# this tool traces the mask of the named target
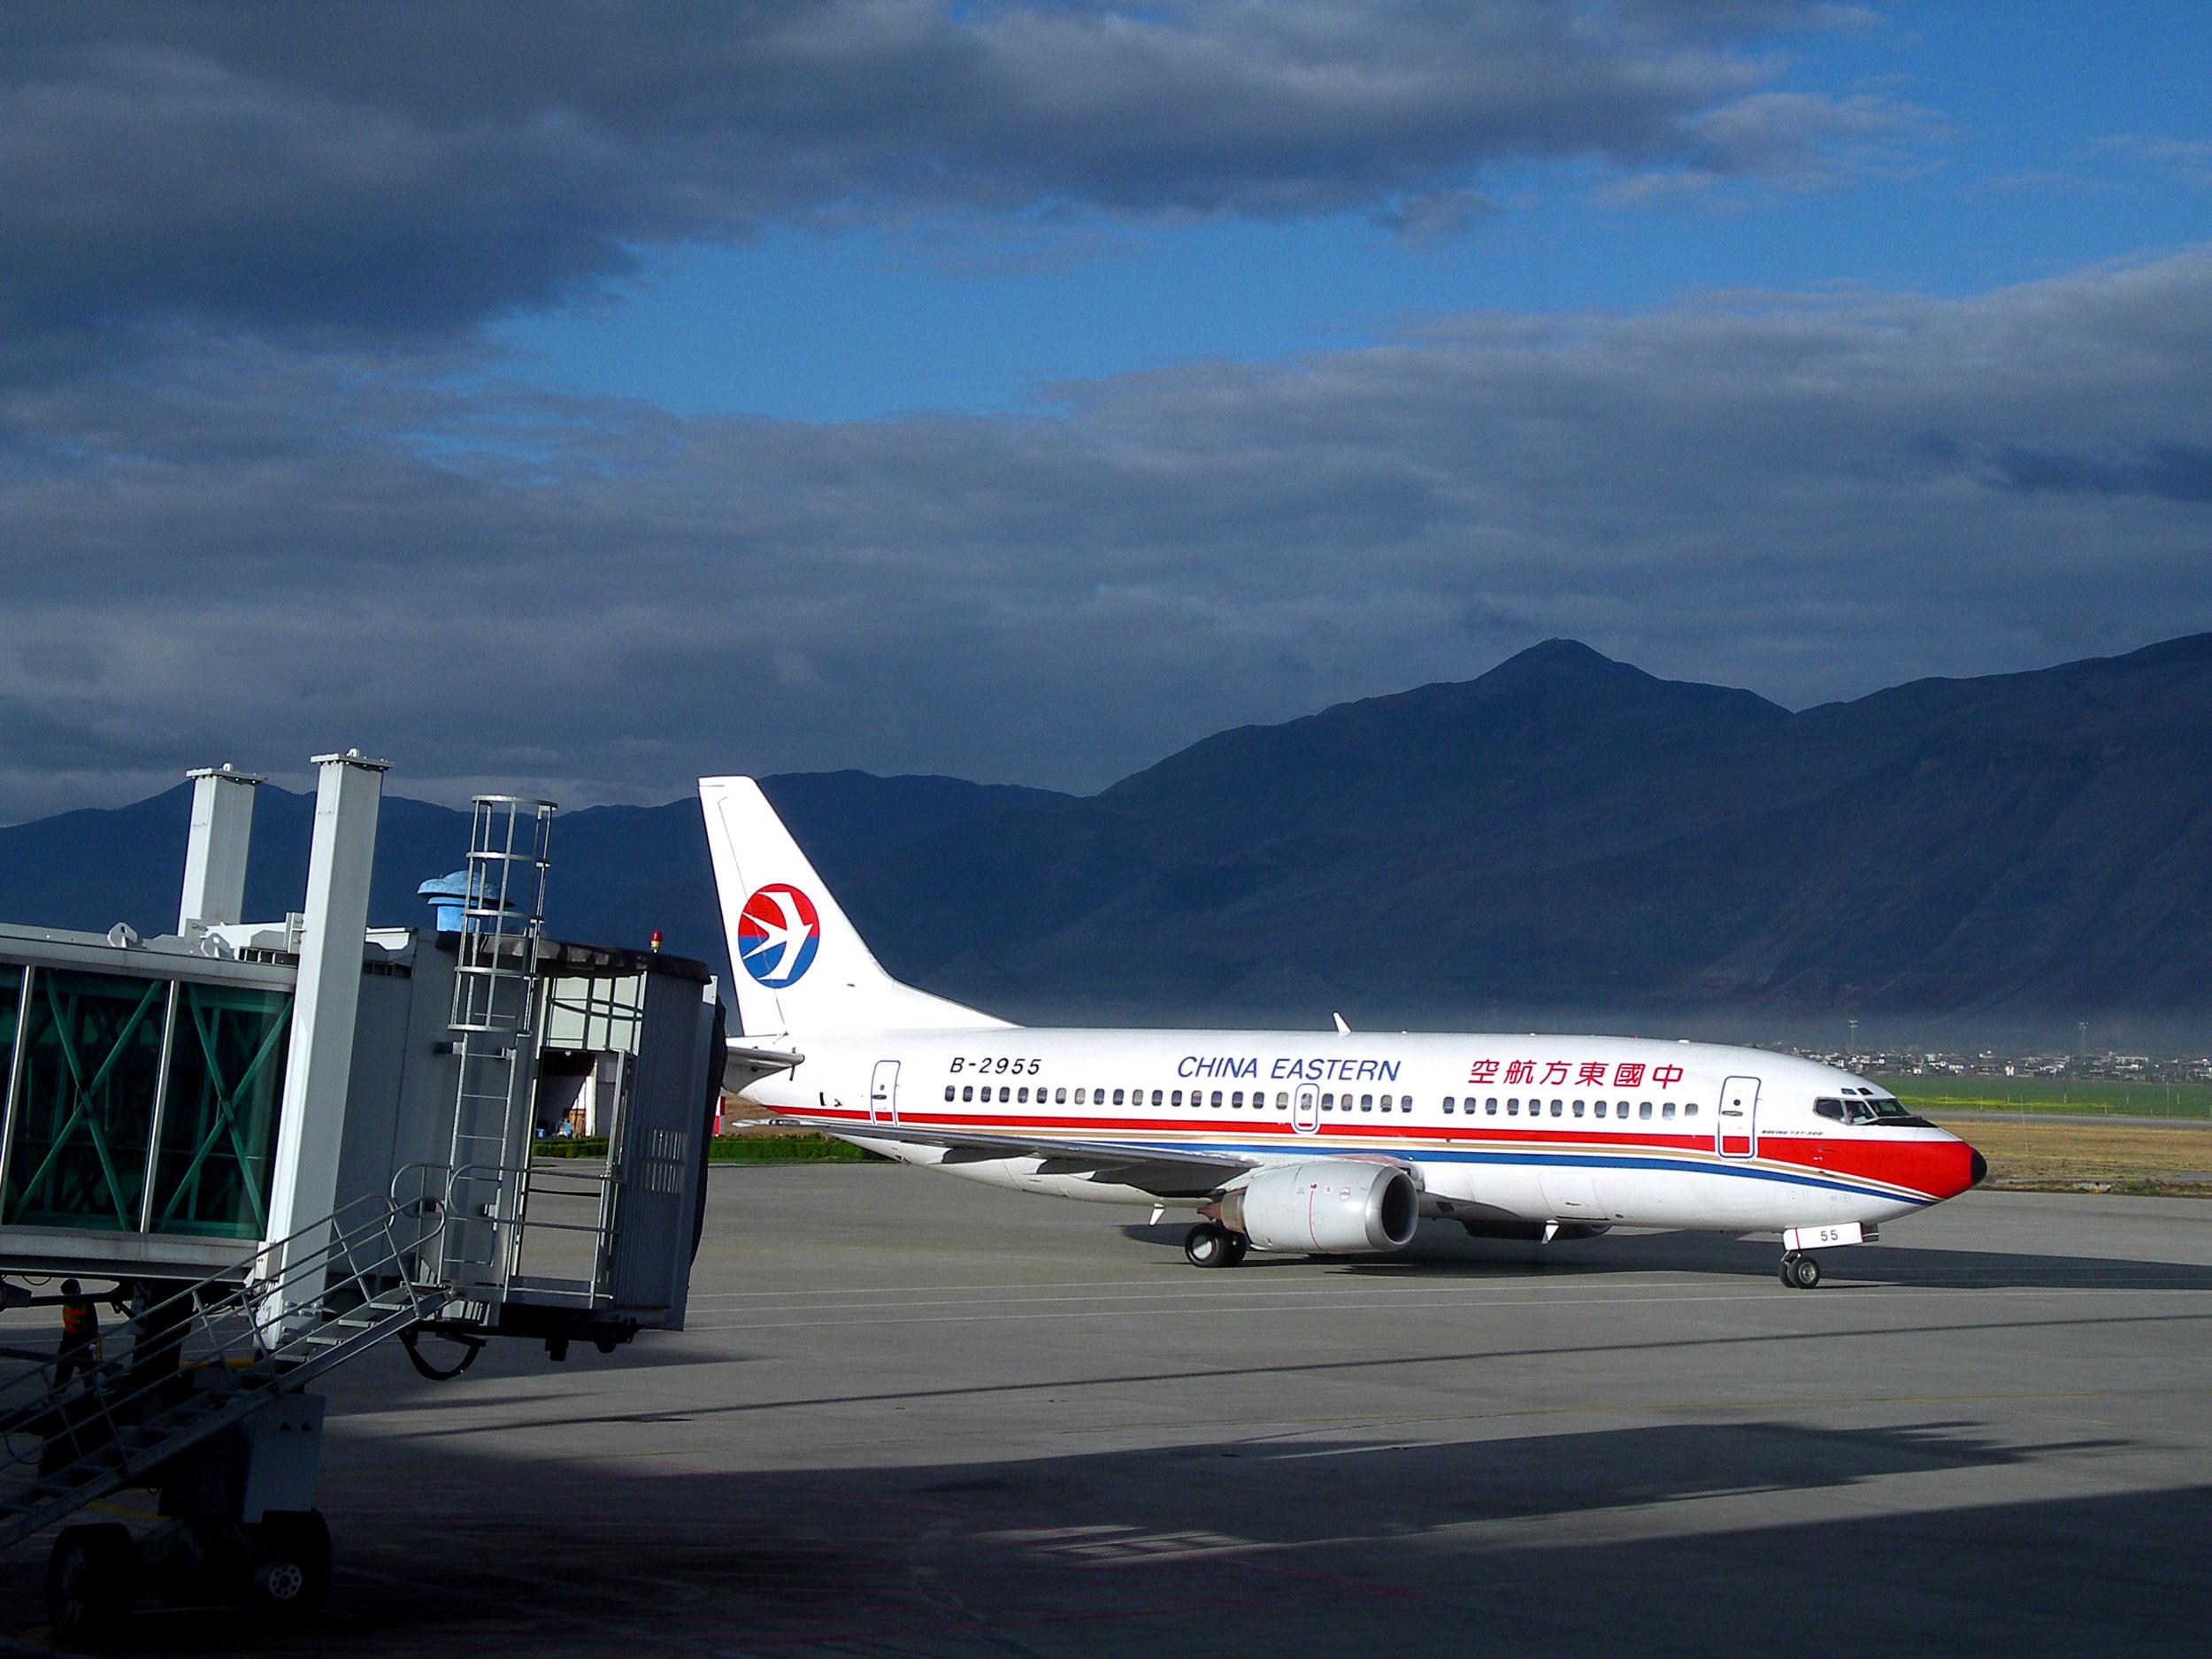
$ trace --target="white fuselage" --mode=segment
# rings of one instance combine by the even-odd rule
[[[1878,1093],[1850,1072],[1756,1049],[1604,1037],[1006,1029],[898,1030],[787,1040],[803,1061],[746,1087],[745,1097],[785,1116],[899,1158],[1020,1190],[1113,1202],[1201,1204],[1202,1190],[1179,1190],[1171,1164],[1143,1166],[1144,1155],[1222,1153],[1234,1161],[1279,1164],[1329,1156],[1393,1160],[1414,1171],[1425,1213],[1461,1218],[1755,1231],[1886,1220],[1965,1191],[1983,1172],[1972,1148],[1943,1130],[1917,1122],[1843,1122],[1833,1108],[1874,1101]],[[1051,1145],[1128,1151],[1130,1168],[1079,1170],[1051,1155]],[[1033,1142],[1018,1155],[906,1138],[935,1134]]]

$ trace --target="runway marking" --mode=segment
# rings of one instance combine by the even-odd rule
[[[1294,1283],[1279,1286],[1235,1287],[1228,1286],[1202,1286],[1189,1285],[1190,1272],[1179,1264],[1149,1278],[1090,1281],[1045,1281],[905,1286],[891,1284],[770,1290],[718,1290],[690,1295],[689,1305],[755,1300],[878,1295],[904,1299],[919,1294],[997,1295],[1010,1291],[1074,1292],[1147,1290],[1163,1294],[1229,1296],[1279,1290],[1286,1293],[1330,1279],[1340,1279],[1345,1269],[1326,1267],[1299,1273]],[[1547,1265],[1524,1285],[1501,1285],[1494,1288],[1557,1294],[1559,1273],[1586,1274],[1593,1270],[1585,1265],[1563,1262]],[[1435,1290],[1434,1283],[1395,1285],[1364,1278],[1357,1281],[1370,1294],[1379,1295],[1418,1294]],[[1709,1283],[1716,1275],[1706,1272],[1664,1281],[1666,1285],[1691,1287]],[[2115,1259],[2108,1271],[2141,1273],[2144,1264],[2131,1259]],[[2212,1263],[2154,1263],[2175,1271],[2212,1271]],[[1666,1270],[1613,1269],[1609,1276],[1655,1277]],[[1950,1285],[1897,1285],[1893,1288],[1928,1290],[1952,1288]],[[2101,1270],[2085,1267],[2076,1277],[2092,1277]],[[1377,1265],[1381,1258],[1370,1258],[1365,1265]]]
[[[1263,1302],[1248,1299],[1262,1293],[1204,1294],[1198,1302],[1148,1302],[1141,1306],[1055,1311],[949,1313],[911,1317],[828,1318],[687,1325],[687,1331],[825,1329],[965,1323],[1099,1319],[1133,1316],[1296,1313],[1325,1308],[1332,1311],[1397,1311],[1407,1309],[1471,1310],[1525,1307],[1525,1299],[1417,1298],[1421,1293],[1399,1293],[1385,1306],[1358,1286],[1320,1291],[1308,1286],[1302,1301]],[[1931,1297],[2029,1297],[2147,1295],[2212,1296],[2212,1286],[1880,1286],[1893,1295]],[[1565,1309],[1618,1306],[1674,1306],[1718,1302],[1739,1305],[1769,1302],[1803,1302],[1806,1291],[1781,1290],[1694,1294],[1600,1297],[1555,1294],[1543,1305]],[[1067,1298],[1033,1299],[1064,1303]]]
[[[1131,1302],[1171,1296],[1179,1301],[1199,1298],[1218,1302],[1256,1297],[1320,1294],[1357,1296],[1364,1300],[1433,1295],[1438,1286],[1378,1286],[1361,1283],[1343,1284],[1302,1279],[1294,1283],[1240,1288],[1225,1286],[1200,1289],[1156,1284],[1151,1289],[1097,1295],[1076,1294],[1009,1297],[995,1294],[994,1287],[979,1287],[971,1296],[924,1302],[887,1291],[879,1293],[889,1298],[879,1303],[842,1303],[835,1311],[864,1311],[872,1307],[903,1309],[921,1307],[1001,1306],[1036,1302],[1063,1305],[1071,1302]],[[1530,1295],[1548,1292],[1550,1300],[1559,1300],[1556,1286],[1529,1286]],[[1662,1289],[1696,1289],[1707,1281],[1700,1280],[1654,1286]],[[688,1324],[687,1329],[728,1328]]]

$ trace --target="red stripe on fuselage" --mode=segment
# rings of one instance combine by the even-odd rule
[[[1301,1133],[1281,1119],[1206,1120],[1079,1117],[1025,1118],[993,1114],[902,1111],[895,1124],[853,1109],[818,1107],[792,1114],[895,1133],[899,1127],[993,1133],[1042,1140],[1078,1131],[1110,1136],[1175,1135],[1275,1139],[1294,1145],[1352,1141],[1417,1156],[1423,1148],[1494,1145],[1538,1146],[1624,1153],[1714,1154],[1711,1134],[1662,1134],[1550,1128],[1539,1123],[1520,1127],[1378,1125],[1325,1121],[1317,1130]],[[1767,1136],[1760,1141],[1759,1159],[1824,1173],[1878,1182],[1941,1200],[1966,1192],[1972,1185],[1972,1148],[1957,1140],[1801,1139]]]

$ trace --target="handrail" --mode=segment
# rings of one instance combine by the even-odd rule
[[[532,1231],[590,1234],[601,1245],[588,1286],[595,1297],[603,1289],[609,1267],[603,1255],[618,1232],[609,1219],[590,1224],[527,1218],[522,1201],[534,1188],[542,1196],[581,1198],[618,1190],[622,1179],[618,1171],[540,1170],[534,1164],[472,1163],[454,1166],[421,1161],[396,1171],[391,1189],[396,1202],[403,1182],[417,1182],[421,1195],[413,1202],[426,1213],[435,1212],[442,1234],[437,1276],[468,1298],[472,1292],[503,1291],[515,1268],[514,1254],[519,1236]],[[467,1213],[486,1192],[515,1200],[514,1213],[499,1215]],[[481,1225],[489,1234],[489,1251],[482,1256],[458,1254],[469,1228]],[[539,1186],[543,1180],[575,1184],[568,1189]],[[430,1194],[442,1176],[442,1191],[435,1198]]]
[[[405,1268],[407,1258],[435,1237],[444,1222],[402,1238],[396,1224],[410,1217],[389,1198],[368,1197],[355,1202],[144,1310],[131,1322],[135,1333],[128,1353],[94,1361],[72,1378],[65,1393],[55,1380],[63,1355],[42,1360],[0,1382],[0,1477],[21,1474],[35,1460],[44,1463],[46,1444],[58,1429],[81,1455],[106,1445],[117,1448],[116,1469],[127,1473],[138,1463],[124,1432],[159,1417],[159,1408],[183,1403],[177,1393],[179,1374],[196,1369],[218,1369],[226,1379],[217,1386],[235,1389],[271,1381],[305,1359],[294,1345],[340,1313],[330,1303],[349,1293],[359,1306],[388,1291],[380,1281],[396,1279],[405,1302],[390,1305],[392,1315],[421,1310],[426,1296]],[[328,1236],[293,1261],[289,1252],[326,1229]],[[24,1434],[38,1441],[37,1450],[19,1450],[14,1440]],[[293,1302],[291,1293],[312,1282],[317,1291]]]

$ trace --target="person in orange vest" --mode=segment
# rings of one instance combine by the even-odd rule
[[[83,1294],[80,1282],[71,1278],[61,1284],[62,1340],[58,1356],[55,1388],[65,1386],[79,1371],[89,1371],[99,1357],[99,1322],[94,1301]]]

